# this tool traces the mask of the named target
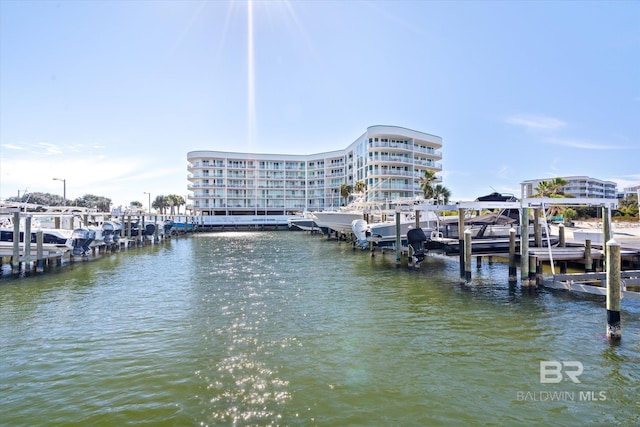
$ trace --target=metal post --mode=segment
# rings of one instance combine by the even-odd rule
[[[63,183],[63,206],[66,206],[66,179],[54,178],[52,179],[55,180],[62,181]]]

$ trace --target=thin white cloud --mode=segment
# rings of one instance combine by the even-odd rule
[[[496,177],[503,178],[508,178],[510,175],[510,167],[505,165],[502,166],[496,170],[494,174]]]
[[[36,144],[39,149],[44,149],[44,153],[41,154],[62,154],[63,150],[57,145],[49,143],[45,143],[44,142]]]
[[[523,115],[511,116],[505,120],[506,123],[523,127],[529,130],[557,130],[566,126],[565,122],[561,120],[545,116]]]
[[[22,151],[26,149],[24,147],[10,144],[4,144],[3,146],[2,144],[2,149],[18,150]]]
[[[625,149],[629,147],[623,146],[612,145],[600,143],[596,143],[588,141],[574,139],[556,138],[547,138],[546,142],[553,144],[558,145],[574,148],[586,149],[591,150],[616,150]]]

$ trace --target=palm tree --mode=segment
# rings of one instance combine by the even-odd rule
[[[568,181],[561,177],[557,177],[552,179],[548,181],[541,181],[535,189],[537,193],[533,197],[561,198],[566,197],[562,191],[564,186],[568,184]],[[559,206],[549,205],[549,215],[557,216],[561,209]]]
[[[566,197],[562,191],[564,186],[568,184],[568,181],[561,177],[557,177],[547,181],[541,181],[535,189],[536,193],[533,197],[556,197],[554,198]]]
[[[443,204],[448,204],[451,194],[450,190],[440,184],[438,184],[433,187],[433,198],[437,201],[442,199],[443,200]]]
[[[353,191],[353,187],[349,184],[345,183],[340,185],[340,195],[344,198],[345,202],[345,206],[347,204],[347,200],[350,195]]]
[[[434,197],[434,191],[433,184],[437,179],[435,172],[431,170],[425,169],[424,172],[424,176],[419,179],[420,183],[420,187],[423,189],[425,199],[429,199]]]
[[[167,206],[168,205],[170,209],[170,215],[174,215],[175,213],[175,208],[179,203],[178,196],[174,194],[171,194],[166,197]]]
[[[564,178],[558,177],[557,178],[553,178],[549,183],[549,187],[551,192],[550,197],[562,197],[564,196],[563,187],[568,184],[568,180],[567,182]]]
[[[186,201],[185,200],[182,196],[178,195],[175,195],[175,200],[177,208],[177,214],[180,215],[180,208],[182,205],[186,205]]]
[[[360,180],[358,181],[357,181],[353,189],[355,193],[361,193],[365,191],[367,186],[365,182]]]
[[[551,190],[549,181],[541,181],[535,189],[536,193],[533,197],[549,197],[551,193]]]
[[[161,215],[165,214],[165,212],[167,205],[166,197],[163,195],[157,195],[155,199],[152,204],[152,207],[158,211]]]

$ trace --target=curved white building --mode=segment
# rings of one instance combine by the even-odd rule
[[[190,204],[194,215],[213,216],[265,215],[280,216],[305,210],[314,211],[336,208],[345,203],[340,194],[340,186],[346,183],[353,186],[358,181],[365,181],[367,188],[367,201],[393,200],[402,197],[414,197],[423,194],[419,181],[426,169],[438,172],[442,170],[441,137],[397,126],[372,126],[344,150],[305,155],[265,154],[210,151],[192,151],[187,154]]]

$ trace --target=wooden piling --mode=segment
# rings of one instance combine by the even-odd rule
[[[153,241],[158,243],[159,239],[159,228],[160,226],[158,221],[158,217],[159,216],[155,215],[154,219],[156,227],[155,226],[154,235]],[[160,224],[164,225],[162,222]]]
[[[529,249],[528,245],[529,239],[529,211],[528,207],[523,207],[521,214],[521,225],[520,248],[521,279],[522,285],[527,286],[529,279]]]
[[[395,215],[396,235],[396,268],[400,267],[401,263],[401,231],[400,210],[396,209]]]
[[[585,243],[585,272],[592,272],[594,271],[593,266],[593,261],[591,251],[591,240],[586,238]]]
[[[419,210],[415,210],[415,227],[416,229],[420,228],[420,212]]]
[[[540,222],[540,217],[541,209],[539,208],[535,208],[534,211],[534,246],[537,247],[542,247],[542,236]]]
[[[464,278],[467,284],[471,282],[471,275],[472,255],[471,232],[468,228],[464,233],[464,251],[465,269],[465,273]]]
[[[612,239],[605,244],[609,248],[606,252],[607,256],[606,265],[606,281],[607,291],[606,298],[607,320],[607,338],[612,341],[619,341],[621,338],[621,324],[620,311],[621,289],[621,280],[620,271],[621,267],[620,250],[620,244]]]
[[[465,231],[464,226],[465,208],[458,208],[458,227],[459,249],[460,276],[461,278],[465,278],[465,262],[464,249],[463,251],[464,245],[464,233]]]
[[[566,248],[565,228],[563,224],[559,224],[559,242],[558,247],[562,248]],[[566,274],[567,270],[567,262],[565,261],[559,261],[560,269],[561,274]]]
[[[534,255],[529,255],[529,268],[528,281],[529,279],[528,285],[532,286],[536,284],[537,261],[537,257]]]
[[[508,282],[512,283],[517,281],[516,253],[516,230],[512,227],[509,231],[510,235],[509,246],[509,259],[508,278]]]
[[[612,239],[610,211],[609,207],[604,206],[602,209],[603,233],[603,242],[608,242]],[[603,244],[603,259],[604,263],[603,267],[606,271],[608,268],[607,264],[608,254],[607,255],[608,249],[607,244]]]
[[[28,214],[25,218],[23,248],[23,258],[25,265],[29,266],[31,262],[31,230],[32,216]]]
[[[42,230],[36,231],[36,246],[37,250],[36,261],[36,272],[40,273],[44,271],[44,249],[43,251],[44,234]]]
[[[15,275],[20,269],[20,226],[20,212],[13,212],[13,237],[12,260],[12,271]]]

